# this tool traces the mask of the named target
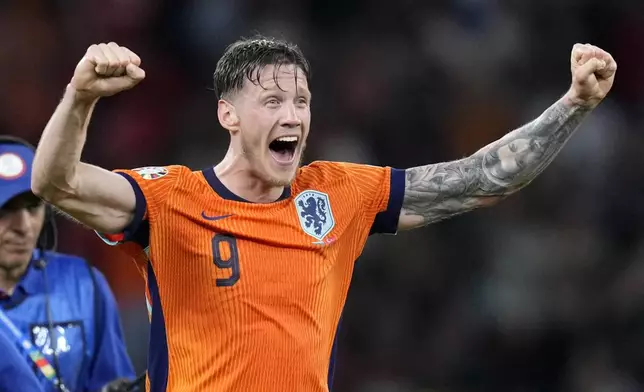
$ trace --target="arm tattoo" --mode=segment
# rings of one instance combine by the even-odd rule
[[[520,128],[509,133],[497,141],[485,147],[469,157],[456,161],[411,168],[406,171],[406,185],[399,229],[407,229],[421,226],[457,215],[479,207],[490,205],[525,186],[540,174],[552,161],[591,110],[586,108],[569,104],[561,99],[545,111],[541,116]]]

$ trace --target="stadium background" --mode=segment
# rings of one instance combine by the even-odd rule
[[[217,125],[214,94],[208,90],[215,64],[227,43],[254,30],[298,41],[313,65],[314,112],[307,161],[321,158],[405,167],[462,157],[539,114],[569,87],[569,53],[574,42],[590,42],[612,52],[620,67],[611,97],[595,112],[548,170],[526,190],[497,206],[399,236],[372,238],[357,266],[344,317],[335,390],[384,392],[441,391],[583,392],[644,390],[644,109],[644,3],[633,0],[529,0],[515,1],[451,0],[417,1],[263,0],[6,0],[0,3],[0,131],[36,142],[85,48],[92,43],[114,40],[141,55],[148,78],[133,91],[99,102],[91,127],[84,160],[109,168],[180,163],[197,169],[215,162],[224,155],[228,135]],[[85,255],[106,273],[120,304],[131,355],[140,371],[145,366],[147,323],[142,282],[131,262],[99,241],[89,230],[61,220],[61,250]]]

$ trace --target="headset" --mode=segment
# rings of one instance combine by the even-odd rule
[[[65,386],[60,369],[60,364],[57,351],[57,339],[54,338],[54,320],[50,303],[50,293],[47,276],[46,267],[47,263],[46,254],[47,251],[55,251],[57,247],[58,233],[57,227],[55,221],[55,214],[53,209],[50,204],[45,203],[45,216],[42,230],[37,241],[36,248],[38,251],[38,260],[35,260],[34,267],[42,272],[43,276],[44,288],[45,308],[49,335],[53,353],[53,358],[52,365],[57,375],[60,382],[57,386],[58,392],[70,392]],[[130,392],[138,390],[144,384],[146,372],[144,372],[133,381],[118,380],[108,384],[106,390],[110,392]],[[0,144],[16,144],[24,146],[35,152],[36,148],[31,144],[25,140],[17,137],[6,135],[0,135]],[[88,268],[95,290],[97,290],[96,278],[91,265],[87,263]],[[97,321],[98,306],[94,306],[94,317],[96,329],[98,328]],[[98,331],[95,331],[95,340],[99,337]]]

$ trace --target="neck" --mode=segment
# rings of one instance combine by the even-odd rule
[[[25,264],[14,267],[0,267],[0,292],[3,292],[9,295],[13,294],[13,292],[17,284],[25,273],[29,263],[25,263]]]
[[[243,199],[256,203],[268,203],[276,201],[282,194],[284,190],[284,186],[280,186],[268,183],[254,175],[247,161],[242,155],[234,153],[232,147],[230,147],[225,157],[214,169],[217,176],[222,183],[232,192]]]

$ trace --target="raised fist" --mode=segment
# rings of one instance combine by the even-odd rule
[[[90,45],[85,55],[80,61],[76,68],[70,84],[82,98],[90,100],[113,95],[122,91],[132,88],[145,78],[145,72],[140,68],[141,60],[136,54],[127,48],[112,42],[107,44]]]
[[[574,44],[571,54],[571,61],[572,85],[569,94],[569,98],[574,102],[589,107],[593,108],[598,105],[601,101],[608,93],[612,87],[617,67],[616,62],[609,53],[595,46],[588,44]]]

